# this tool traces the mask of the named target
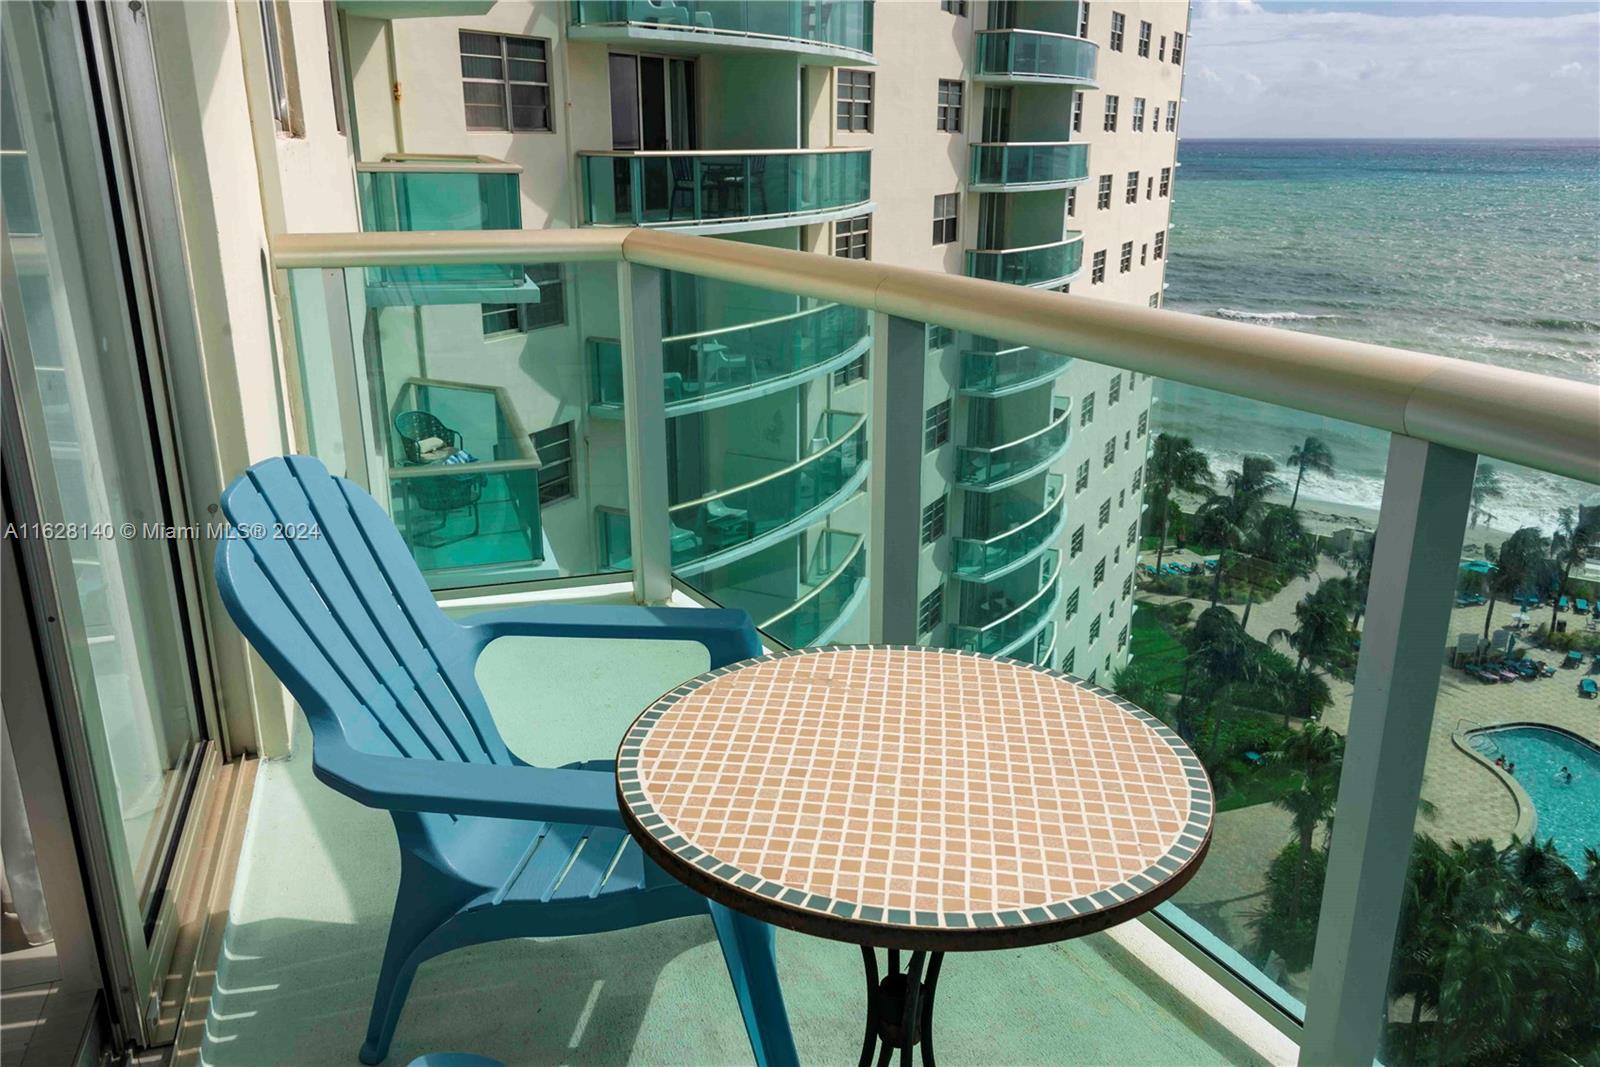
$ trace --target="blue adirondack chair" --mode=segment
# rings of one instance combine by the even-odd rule
[[[798,1064],[777,977],[772,927],[704,899],[647,860],[622,826],[611,760],[594,760],[553,769],[530,766],[504,745],[474,678],[474,662],[489,642],[506,635],[693,640],[705,646],[715,668],[761,653],[756,633],[745,611],[544,604],[494,613],[457,624],[441,613],[389,516],[364,491],[305,456],[257,463],[225,490],[221,506],[234,528],[216,552],[220,592],[232,618],[302,706],[311,727],[315,777],[361,803],[391,813],[403,861],[395,908],[360,1059],[370,1065],[384,1060],[417,966],[435,955],[470,945],[509,938],[564,936],[613,930],[710,912],[757,1063],[781,1067]],[[318,533],[309,539],[282,536],[302,524]]]

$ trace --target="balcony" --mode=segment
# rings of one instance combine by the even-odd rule
[[[759,626],[762,632],[789,648],[826,644],[858,608],[866,592],[866,558],[864,541],[859,535],[825,530],[803,583],[802,595],[793,605],[761,622]]]
[[[1070,399],[1056,396],[1053,400],[1051,419],[1045,426],[1021,438],[990,446],[968,445],[957,448],[956,481],[961,488],[977,492],[991,492],[1014,484],[1045,470],[1064,454],[1070,442],[1071,421]]]
[[[745,557],[822,520],[854,494],[865,481],[868,472],[866,416],[851,413],[831,412],[824,414],[810,452],[796,462],[739,485],[670,506],[672,572],[687,578]],[[625,512],[601,511],[601,550],[603,570],[625,570],[632,567],[629,522]]]
[[[953,629],[953,645],[959,649],[991,655],[1008,656],[1036,635],[1050,622],[1059,603],[1059,552],[1052,552],[1042,557],[1038,591],[1018,604],[1001,592],[986,595],[967,615],[968,619],[978,617],[987,620],[980,623],[956,625]]]
[[[968,249],[966,257],[966,275],[971,277],[1029,287],[1053,287],[1067,283],[1081,270],[1082,252],[1082,234],[1073,233],[1062,241],[1015,249]]]
[[[356,170],[363,230],[377,232],[521,229],[520,166],[483,156],[390,154],[377,163],[357,163]]]
[[[980,82],[1020,84],[1037,83],[1095,87],[1098,45],[1079,37],[1033,30],[1007,29],[981,31],[978,36],[976,80]]]
[[[750,323],[663,338],[664,387],[668,417],[709,410],[793,387],[823,376],[854,361],[871,349],[870,317],[864,309],[835,304],[823,305]],[[624,409],[620,343],[611,339],[592,339],[588,342],[591,371],[591,411],[598,415],[618,418]]]
[[[645,226],[705,234],[769,229],[825,222],[871,211],[871,151],[858,149],[774,150],[747,151],[651,152],[580,152],[578,158],[583,190],[583,223],[589,226]]]
[[[812,0],[802,3],[777,3],[758,0],[573,0],[569,36],[576,40],[596,40],[617,43],[646,43],[658,49],[784,52],[797,55],[803,64],[873,64],[873,0]]]
[[[1000,532],[986,539],[953,538],[953,572],[957,577],[970,582],[988,582],[1009,574],[1037,557],[1056,542],[1064,526],[1066,515],[1061,476],[1050,476],[1046,481],[1045,502],[1042,508],[1030,508],[1018,502],[1009,501],[996,508],[997,516],[990,525],[1001,528]]]
[[[1080,142],[978,142],[971,146],[969,170],[969,191],[981,192],[1027,191],[1062,188],[1086,180],[1088,176],[1088,145]]]
[[[1003,347],[990,339],[972,338],[975,347],[962,351],[959,384],[960,392],[966,395],[993,398],[1009,395],[1055,380],[1073,362],[1072,357],[1028,347]]]

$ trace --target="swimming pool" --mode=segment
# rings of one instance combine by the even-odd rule
[[[1585,848],[1600,850],[1600,748],[1560,731],[1539,726],[1521,725],[1472,731],[1474,747],[1492,757],[1501,754],[1515,766],[1515,777],[1533,801],[1536,816],[1535,841],[1551,839],[1568,864],[1581,874],[1585,866]],[[1563,765],[1573,773],[1571,783],[1564,783],[1556,777]]]

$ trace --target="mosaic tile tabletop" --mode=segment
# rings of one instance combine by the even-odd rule
[[[665,695],[634,722],[618,750],[618,790],[630,829],[657,863],[711,898],[787,927],[858,943],[904,948],[961,949],[1040,943],[1101,929],[1147,910],[1188,881],[1208,847],[1213,806],[1210,784],[1199,762],[1171,729],[1115,694],[1032,664],[919,646],[836,646],[764,656],[702,675]]]

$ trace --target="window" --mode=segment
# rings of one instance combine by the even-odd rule
[[[1128,628],[1126,624],[1119,629],[1116,647],[1119,651],[1126,646],[1128,637]]]
[[[1132,263],[1132,249],[1133,243],[1130,240],[1122,245],[1120,260],[1120,273],[1127,273],[1131,271]]]
[[[1127,490],[1119,490],[1117,500],[1117,507],[1119,511],[1124,508],[1126,504]],[[1120,553],[1118,553],[1117,558],[1120,559]]]
[[[1178,32],[1174,32],[1172,41],[1171,60],[1173,64],[1181,64],[1182,60],[1182,53],[1184,42],[1184,35]]]
[[[283,15],[276,0],[259,0],[258,10],[261,23],[263,44],[268,72],[274,122],[280,130],[294,136],[303,136],[303,131],[297,130],[298,120],[296,102],[297,88],[293,82],[294,60],[291,35],[287,33],[281,21]]]
[[[1169,196],[1171,180],[1171,167],[1163,167],[1160,172],[1159,194],[1163,197]]]
[[[1146,191],[1145,195],[1147,200],[1153,198],[1154,188],[1154,177],[1150,177],[1146,179]]]
[[[967,0],[940,0],[940,7],[942,11],[959,16],[964,17],[968,14],[967,5]]]
[[[468,130],[553,131],[549,82],[548,41],[541,39],[461,31],[459,35],[466,122]]]
[[[1166,35],[1161,35],[1159,39],[1158,52],[1158,61],[1165,61],[1166,57],[1167,38]]]
[[[1151,132],[1154,133],[1160,131],[1161,121],[1161,108],[1158,106],[1154,108],[1151,124]]]
[[[1093,585],[1097,587],[1103,583],[1106,570],[1106,559],[1103,557],[1096,563],[1093,574]]]
[[[1072,674],[1075,669],[1075,649],[1068,649],[1061,662],[1061,671],[1066,674]]]
[[[841,388],[867,379],[867,371],[866,354],[864,353],[848,364],[832,372],[832,382],[835,388]]]
[[[923,507],[921,521],[921,541],[924,545],[931,544],[943,536],[946,530],[947,510],[947,497],[941,497]]]
[[[870,230],[871,216],[863,215],[852,218],[840,220],[834,223],[834,255],[842,258],[863,259],[869,258],[870,248]]]
[[[963,85],[962,81],[940,79],[938,83],[937,116],[936,128],[940,130],[950,132],[960,132],[962,128]]]
[[[1107,497],[1098,510],[1097,521],[1097,529],[1103,528],[1109,524],[1111,512],[1111,498]]]
[[[1080,594],[1078,589],[1074,588],[1067,598],[1065,605],[1065,612],[1064,619],[1069,620],[1075,615],[1079,608],[1080,604]]]
[[[849,131],[868,131],[872,130],[874,77],[871,71],[840,69],[837,73],[836,91],[837,129]]]
[[[1089,17],[1090,3],[1085,0],[1079,3],[1078,13],[1077,36],[1085,38],[1088,36],[1089,28]]]
[[[1080,493],[1087,489],[1089,484],[1090,472],[1090,465],[1089,461],[1085,460],[1077,467],[1075,482],[1075,492]]]
[[[1125,16],[1121,13],[1113,12],[1111,18],[1111,25],[1109,46],[1112,51],[1123,51],[1125,31]]]
[[[1122,385],[1122,376],[1119,372],[1109,382],[1107,393],[1107,403],[1108,407],[1117,404],[1120,400]]]
[[[931,634],[943,621],[943,590],[942,586],[935,589],[921,599],[919,603],[918,624],[919,635]]]
[[[1148,253],[1149,247],[1148,243],[1141,243],[1140,248],[1140,265],[1143,266],[1147,264],[1148,260]]]
[[[1148,299],[1148,306],[1153,309],[1159,308],[1159,293],[1151,293]]]
[[[1165,238],[1164,231],[1155,234],[1153,240],[1153,258],[1160,261],[1164,256]]]
[[[1153,25],[1147,21],[1141,21],[1139,25],[1139,32],[1137,46],[1137,56],[1149,58]]]
[[[1103,452],[1103,468],[1112,466],[1115,462],[1116,456],[1116,440],[1114,436],[1107,442]]]
[[[1124,577],[1121,590],[1121,598],[1126,599],[1131,595],[1132,581],[1132,575],[1130,574]]]
[[[572,496],[573,422],[569,422],[535,432],[530,436],[541,465],[538,471],[539,499],[541,507]]]
[[[1111,206],[1111,201],[1113,178],[1111,174],[1100,175],[1098,180],[1097,199],[1097,210],[1108,210]]]
[[[955,332],[951,327],[929,324],[926,328],[926,349],[930,351],[946,348],[954,341]]]
[[[1140,490],[1142,483],[1142,474],[1143,468],[1141,464],[1134,472],[1130,485],[1131,490],[1136,492]]]
[[[526,278],[538,285],[539,299],[537,303],[503,304],[481,304],[482,332],[485,337],[495,334],[518,332],[526,333],[534,330],[565,324],[564,282],[559,264],[528,265],[525,269]]]
[[[951,401],[944,400],[925,411],[925,452],[930,451],[948,442],[950,437]]]
[[[1137,434],[1142,437],[1147,433],[1148,423],[1148,412],[1141,412],[1138,420],[1137,429]]]
[[[1074,92],[1072,99],[1071,114],[1071,132],[1078,133],[1082,131],[1082,125],[1084,106],[1084,98],[1082,92]]]
[[[1134,132],[1143,132],[1145,127],[1146,99],[1139,97],[1134,98],[1131,120],[1131,127]]]
[[[1103,130],[1107,132],[1115,132],[1117,128],[1117,122],[1119,98],[1115,95],[1106,95],[1103,122]]]
[[[1138,202],[1139,171],[1128,171],[1125,189],[1125,202],[1130,204]]]
[[[1089,640],[1092,642],[1098,640],[1101,630],[1101,616],[1097,613],[1091,620],[1089,631]]]
[[[1137,538],[1137,529],[1138,525],[1137,521],[1130,523],[1127,530],[1125,542],[1129,547],[1133,546]]]
[[[1077,187],[1069,187],[1066,191],[1066,216],[1071,217],[1076,217],[1076,203]]]
[[[1082,553],[1084,547],[1085,529],[1083,526],[1079,526],[1074,532],[1071,538],[1070,545],[1070,558],[1075,558]]]
[[[933,215],[932,242],[936,245],[955,242],[958,238],[958,194],[937,194],[933,200]]]
[[[1130,430],[1124,432],[1124,440],[1123,445],[1124,451],[1128,451],[1131,446],[1132,431]]]
[[[1087,426],[1093,422],[1095,411],[1095,394],[1092,392],[1085,395],[1080,404],[1080,426]]]
[[[1106,265],[1106,253],[1103,249],[1093,254],[1092,261],[1091,284],[1099,284],[1105,281]]]
[[[1176,124],[1177,101],[1168,101],[1166,112],[1166,124],[1165,128],[1167,132],[1175,132]]]

